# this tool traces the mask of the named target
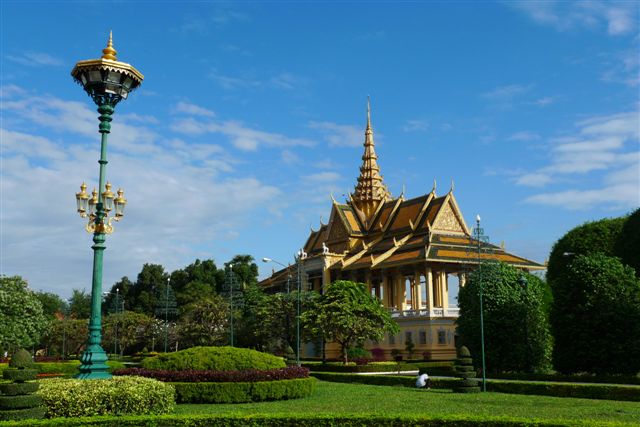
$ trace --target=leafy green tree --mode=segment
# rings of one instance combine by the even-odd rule
[[[392,319],[390,314],[378,299],[370,294],[364,284],[348,281],[336,281],[328,286],[325,293],[318,298],[314,307],[303,314],[301,320],[310,333],[316,336],[321,336],[328,340],[333,340],[340,344],[342,356],[345,364],[348,360],[347,350],[355,344],[361,344],[367,340],[379,341],[383,338],[385,333],[396,334],[399,330],[397,323]]]
[[[87,340],[88,334],[88,323],[86,319],[76,319],[65,317],[66,318],[54,319],[42,336],[41,343],[47,350],[47,354],[56,355],[61,355],[64,359],[70,354],[79,354]]]
[[[134,286],[134,284],[126,275],[112,286],[110,290],[105,296],[103,303],[103,313],[110,312],[115,312],[116,306],[118,311],[131,310],[131,301],[129,297],[129,293]]]
[[[46,329],[48,325],[47,317],[43,313],[42,305],[34,292],[28,288],[27,282],[20,276],[2,276],[0,278],[0,348],[10,352],[21,347],[29,347],[38,343],[41,335]]]
[[[233,264],[233,271],[237,281],[243,290],[247,287],[258,283],[258,275],[259,273],[257,264],[254,262],[254,258],[250,255],[237,255],[226,265]]]
[[[111,314],[105,318],[104,325],[104,342],[106,350],[114,348],[117,329],[117,349],[120,355],[128,354],[136,349],[140,349],[151,344],[151,339],[149,332],[154,321],[153,318],[144,314],[131,311],[126,311],[121,313]]]
[[[183,307],[198,301],[202,298],[210,296],[221,290],[224,282],[224,270],[217,268],[213,260],[206,260],[202,261],[198,259],[195,262],[182,269],[172,272],[171,277],[171,284],[176,294],[177,303],[179,307]]]
[[[267,295],[262,304],[257,310],[257,316],[260,320],[256,332],[259,341],[266,343],[267,348],[284,354],[288,348],[295,349],[297,342],[297,311],[298,293],[295,291],[290,293],[280,293]],[[301,319],[304,314],[313,308],[319,295],[315,292],[308,292],[302,291],[300,295],[300,307]],[[317,336],[301,321],[300,339],[301,344],[312,340]]]
[[[91,295],[84,290],[72,289],[72,295],[69,301],[69,309],[70,315],[78,319],[87,319],[90,317],[91,309]]]
[[[623,263],[635,268],[636,276],[640,278],[640,208],[632,213],[626,220],[623,226],[615,246],[614,254],[621,259]]]
[[[574,228],[568,232],[555,243],[550,254],[547,269],[547,278],[553,290],[557,276],[558,277],[564,273],[573,256],[600,253],[609,256],[613,256],[616,243],[619,239],[621,232],[627,217],[621,217],[619,218],[609,218],[587,223]]]
[[[268,297],[257,283],[251,284],[250,282],[243,290],[243,303],[239,310],[239,318],[236,336],[237,346],[242,347],[253,348],[265,352],[268,348],[270,333],[269,327],[263,316],[263,309],[267,303]]]
[[[473,272],[465,286],[460,288],[458,298],[460,313],[457,323],[457,330],[462,344],[468,347],[472,354],[481,354],[480,314],[479,295],[481,286],[483,291],[483,308],[486,366],[488,371],[500,372],[507,371],[546,371],[550,366],[552,342],[544,302],[545,284],[536,276],[524,273],[505,263],[482,263],[479,269]],[[476,357],[475,364],[482,360]],[[527,281],[521,283],[522,277]]]
[[[125,297],[125,306],[130,307],[131,311],[142,313],[148,316],[154,316],[155,308],[157,304],[157,293],[163,291],[168,282],[169,274],[165,272],[164,267],[158,264],[149,264],[145,263],[137,277],[135,284],[130,288]]]
[[[555,368],[562,373],[585,372],[615,374],[636,374],[640,369],[640,283],[631,267],[622,264],[618,259],[600,254],[594,254],[586,256],[580,255],[575,256],[562,275],[557,278],[554,284],[554,301],[551,314],[551,323],[555,341],[553,359]]]
[[[201,299],[201,300],[184,307],[184,311],[177,325],[178,330],[177,332],[182,344],[182,348],[196,346],[207,346],[218,345],[226,343],[228,339],[229,325],[229,305],[220,295],[213,295]]]
[[[35,294],[41,304],[43,308],[43,312],[47,317],[52,318],[66,311],[68,307],[68,303],[57,295],[53,293],[40,291],[36,291]]]

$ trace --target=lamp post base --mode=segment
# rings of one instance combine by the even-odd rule
[[[74,377],[80,379],[108,379],[113,376],[109,373],[109,369],[110,369],[106,363],[108,359],[107,355],[100,345],[96,344],[92,344],[84,351],[81,360],[81,365],[79,369],[80,372]]]

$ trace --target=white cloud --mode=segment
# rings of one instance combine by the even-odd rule
[[[533,101],[532,104],[538,106],[542,107],[553,104],[560,98],[557,96],[547,96],[545,97],[539,98]]]
[[[496,88],[490,91],[483,93],[482,97],[492,100],[499,100],[497,101],[510,100],[517,96],[528,92],[531,86],[529,85],[511,84],[513,85],[501,86]]]
[[[599,180],[602,184],[602,188],[581,189],[573,188],[536,194],[526,198],[526,202],[565,207],[571,209],[583,209],[604,203],[616,208],[631,208],[640,204],[640,153],[639,149],[640,137],[640,117],[637,111],[593,118],[578,122],[575,135],[550,140],[550,163],[540,169],[520,174],[515,180],[516,184],[535,187],[540,187],[551,184],[558,184],[558,177],[583,177],[598,171],[603,175]],[[580,178],[577,185],[585,179]]]
[[[32,66],[60,66],[64,64],[62,60],[44,52],[25,52],[18,55],[6,55],[6,58],[12,61],[23,65]]]
[[[217,115],[213,111],[187,102],[180,101],[176,105],[173,112],[206,117],[214,117]]]
[[[277,88],[288,90],[294,90],[306,84],[306,79],[295,75],[289,72],[283,72],[275,76],[270,79],[270,83]]]
[[[574,2],[564,1],[530,1],[524,0],[508,2],[507,4],[527,14],[537,23],[554,27],[557,31],[568,31],[582,28],[593,29],[599,29],[606,28],[609,35],[617,36],[632,33],[637,29],[638,2],[606,1],[578,1]]]
[[[364,129],[358,127],[353,125],[343,125],[331,122],[318,122],[312,121],[307,125],[312,129],[320,131],[331,146],[348,146],[352,147],[361,146],[364,141]]]
[[[261,86],[263,84],[260,80],[246,76],[231,76],[219,73],[218,71],[214,69],[209,73],[208,77],[215,81],[217,83],[224,89],[229,90],[233,90],[245,88],[253,88]]]
[[[201,255],[196,248],[215,246],[222,249],[250,221],[255,221],[257,211],[273,216],[283,204],[283,194],[280,189],[248,174],[233,174],[235,161],[220,145],[190,143],[177,138],[164,139],[144,120],[142,125],[123,124],[114,119],[108,155],[107,179],[116,187],[123,187],[128,203],[125,217],[117,224],[115,233],[108,236],[105,257],[104,285],[109,285],[124,275],[134,276],[144,262],[158,262],[171,269],[180,267]],[[76,215],[74,195],[84,179],[91,190],[97,184],[99,148],[96,113],[79,103],[46,96],[33,98],[22,92],[22,96],[2,104],[2,113],[12,127],[1,129],[2,140],[0,188],[1,207],[0,226],[2,233],[0,257],[1,274],[24,274],[35,287],[69,295],[71,288],[90,289],[91,273],[91,238],[83,229],[85,221]]]
[[[249,128],[239,121],[198,121],[192,117],[175,121],[171,126],[171,129],[176,132],[191,135],[198,135],[210,133],[215,134],[221,134],[227,136],[235,147],[241,150],[248,151],[256,151],[260,146],[277,147],[310,146],[314,145],[313,141],[302,138],[290,138],[284,135],[277,133],[272,133]]]
[[[316,173],[304,176],[302,178],[307,181],[317,183],[324,183],[337,181],[341,179],[340,174],[330,171],[325,171],[323,172]]]
[[[429,129],[429,125],[428,121],[424,120],[416,119],[412,119],[414,120],[407,120],[404,126],[403,127],[403,131],[406,132],[421,131],[425,131]]]

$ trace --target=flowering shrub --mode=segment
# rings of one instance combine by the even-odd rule
[[[303,378],[309,377],[309,369],[303,367],[293,366],[283,368],[264,370],[258,370],[252,369],[240,371],[214,371],[192,370],[180,371],[133,368],[119,369],[114,371],[112,375],[121,376],[119,375],[138,376],[152,378],[165,382],[251,382],[272,381]]]
[[[385,360],[384,359],[385,357],[385,353],[383,349],[378,347],[371,349],[371,354],[374,360],[379,361]]]
[[[49,379],[40,381],[40,387],[37,394],[41,396],[46,409],[46,417],[81,417],[99,415],[146,414],[164,414],[173,412],[175,405],[175,391],[174,386],[149,378],[121,376],[108,379],[91,380],[67,379]]]

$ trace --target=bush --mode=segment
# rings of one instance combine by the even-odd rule
[[[312,393],[315,387],[315,378],[304,378],[287,380],[259,382],[232,382],[221,383],[209,382],[173,383],[176,389],[178,403],[239,403],[278,400],[301,398],[308,396]]]
[[[371,354],[374,360],[376,361],[380,361],[384,360],[385,353],[383,349],[378,347],[371,349]]]
[[[342,363],[336,364],[329,363],[327,364],[303,364],[303,366],[308,368],[313,372],[338,372],[347,373],[370,372],[398,372],[398,363],[394,362],[374,362],[364,365],[343,365]],[[430,375],[447,376],[453,376],[453,362],[426,362],[412,363],[400,362],[400,370],[419,370],[420,373],[426,373]]]
[[[78,417],[98,415],[141,414],[163,414],[172,412],[175,406],[175,390],[172,386],[153,379],[138,377],[127,377],[123,376],[109,379],[91,380],[65,379],[51,379],[40,381],[41,386],[38,395],[42,396],[46,409],[46,417]]]
[[[31,368],[33,365],[33,361],[29,352],[24,349],[19,349],[12,355],[9,363],[9,367],[22,369],[27,368]]]
[[[416,381],[416,376],[390,375],[363,375],[339,373],[321,373],[319,372],[310,374],[319,380],[344,383],[365,384],[371,385],[392,386],[415,387]],[[431,388],[452,389],[459,380],[455,378],[431,378]]]
[[[38,374],[56,374],[66,376],[73,376],[79,372],[80,362],[79,360],[69,360],[71,361],[51,362],[36,362],[32,368],[37,370]],[[118,361],[110,360],[106,362],[113,372],[113,370],[126,367],[123,363]],[[0,374],[9,365],[4,364],[0,364]]]
[[[195,347],[173,353],[162,354],[156,357],[143,359],[142,367],[148,369],[173,370],[179,371],[183,370],[222,371],[238,371],[251,369],[264,370],[282,368],[286,366],[284,360],[279,357],[249,349],[230,347]]]
[[[371,357],[371,352],[370,352],[365,349],[361,347],[356,347],[352,348],[347,349],[347,355],[349,360],[356,359],[370,359]]]
[[[640,208],[636,210],[628,217],[623,226],[621,232],[615,245],[614,252],[616,256],[620,257],[623,263],[630,266],[635,269],[636,277],[640,277],[640,251],[637,249],[640,248]]]
[[[578,423],[571,420],[544,420],[527,418],[503,417],[495,417],[483,415],[464,416],[456,415],[428,418],[407,416],[397,417],[390,416],[349,414],[341,415],[309,415],[269,414],[250,415],[230,414],[208,414],[204,415],[133,416],[85,418],[81,419],[68,418],[64,419],[34,421],[30,420],[29,423],[12,423],[11,427],[17,426],[34,427],[46,426],[67,427],[137,427],[141,426],[152,427],[265,427],[397,427],[470,427],[474,426],[489,427],[559,427],[563,426],[600,427],[604,423],[599,420],[582,421]]]
[[[243,371],[191,371],[150,370],[142,368],[133,368],[121,369],[114,371],[113,375],[128,375],[139,376],[156,379],[165,382],[246,382],[273,381],[289,379],[306,378],[309,376],[309,369],[295,366],[290,366],[285,368],[266,370],[261,371],[252,369]]]

